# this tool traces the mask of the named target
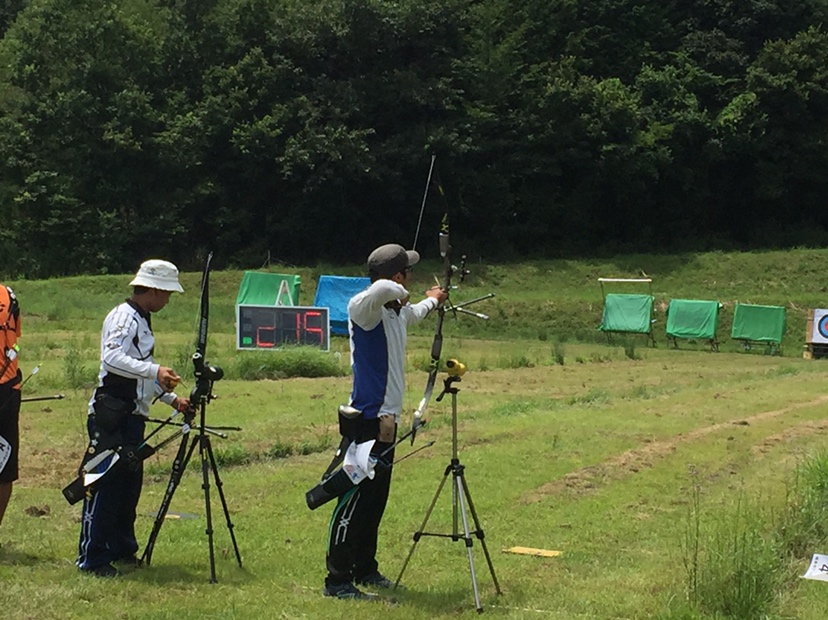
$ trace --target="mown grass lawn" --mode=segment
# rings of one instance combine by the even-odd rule
[[[693,344],[679,350],[636,346],[633,360],[621,346],[548,337],[521,338],[505,332],[497,339],[471,338],[463,321],[446,325],[445,356],[463,360],[469,369],[458,387],[459,454],[504,594],[497,597],[479,544],[473,548],[485,614],[505,618],[717,618],[687,605],[690,532],[697,514],[701,534],[722,532],[743,510],[762,517],[764,524],[778,522],[797,483],[797,468],[825,447],[828,398],[824,391],[825,362],[801,359],[796,343],[786,347],[787,357],[725,350],[715,354]],[[321,597],[329,506],[310,512],[303,497],[324,469],[337,442],[335,408],[348,397],[349,376],[252,381],[232,377],[215,384],[218,397],[207,409],[210,424],[242,426],[227,439],[212,439],[244,564],[237,568],[216,493],[212,488],[218,584],[210,584],[200,472],[195,465],[186,473],[170,510],[188,517],[164,522],[151,565],[106,582],[82,576],[74,569],[80,507],[69,507],[59,492],[72,476],[85,444],[84,419],[89,390],[81,385],[95,371],[99,323],[109,306],[124,295],[115,279],[94,289],[112,290],[82,311],[96,320],[81,321],[72,306],[48,316],[53,297],[41,291],[61,283],[31,283],[32,301],[24,328],[24,371],[41,361],[42,369],[26,386],[30,395],[63,391],[64,400],[24,404],[22,415],[22,474],[0,532],[0,605],[11,618],[349,618],[378,613],[393,619],[475,617],[467,553],[461,542],[429,537],[421,539],[403,578],[407,588],[376,604],[333,601]],[[434,440],[434,445],[399,465],[381,534],[380,566],[391,578],[397,575],[451,457],[451,398],[429,405],[430,422],[415,446]],[[808,552],[787,559],[767,618],[823,619],[828,600],[826,584],[801,579],[812,553],[828,551],[824,540],[815,539]],[[158,357],[183,369],[191,336],[181,305],[190,311],[192,298],[157,317]],[[140,541],[145,543],[166,484],[175,445],[148,460],[138,523]],[[430,337],[424,328],[410,342],[407,409],[413,410],[422,393]],[[238,363],[230,329],[216,318],[207,358],[229,368]],[[451,531],[451,495],[445,489],[429,521],[428,531]],[[542,558],[504,553],[513,545],[562,551],[558,558]],[[345,341],[336,340],[333,353],[346,371]],[[214,296],[233,290],[230,278],[214,287]],[[73,281],[64,296],[84,298]],[[25,308],[27,283],[17,285]],[[233,306],[221,297],[216,307]]]
[[[713,521],[730,512],[741,497],[768,508],[783,501],[795,465],[823,443],[826,430],[822,362],[744,354],[645,350],[640,361],[627,359],[620,350],[586,345],[580,354],[603,361],[466,373],[458,394],[460,456],[504,593],[496,597],[480,548],[475,548],[477,576],[487,612],[506,617],[531,617],[541,611],[550,617],[645,618],[668,613],[673,598],[685,595],[684,542],[694,485],[700,485],[703,518]],[[237,569],[221,511],[213,488],[218,585],[210,585],[200,474],[195,467],[186,473],[171,510],[197,517],[165,522],[150,566],[108,583],[78,575],[73,565],[78,529],[78,508],[68,506],[59,494],[83,448],[81,424],[86,392],[69,393],[67,400],[25,406],[23,475],[0,535],[1,598],[14,617],[92,617],[102,613],[119,617],[347,617],[349,604],[320,597],[329,506],[312,513],[304,505],[304,494],[327,464],[327,451],[272,459],[266,455],[272,444],[299,446],[309,435],[334,438],[334,406],[347,395],[348,378],[256,382],[226,381],[215,386],[222,398],[209,405],[208,417],[215,425],[241,425],[244,430],[212,444],[226,464],[219,467],[245,566]],[[381,558],[385,572],[396,576],[451,456],[450,398],[431,406],[432,423],[417,442],[435,440],[436,444],[400,465],[382,532]],[[408,588],[382,613],[401,618],[450,617],[475,613],[465,548],[446,539],[422,538],[404,577]],[[163,493],[172,450],[151,458],[137,525],[145,542]],[[817,618],[826,599],[817,582],[802,582],[793,589],[786,604],[803,608],[794,617]],[[444,490],[429,522],[429,531],[451,531],[449,492]],[[501,551],[514,545],[563,551],[558,559],[508,555]],[[463,343],[471,358],[503,343]],[[416,386],[423,373],[412,372],[408,380]],[[806,557],[790,571],[804,573]]]

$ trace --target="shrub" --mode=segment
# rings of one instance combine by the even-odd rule
[[[302,347],[297,347],[268,352],[249,351],[240,353],[228,371],[229,377],[246,380],[280,379],[294,377],[307,377],[311,378],[320,377],[343,376],[347,373],[341,366],[335,356],[326,353],[314,348]]]

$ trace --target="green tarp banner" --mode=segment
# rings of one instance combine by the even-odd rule
[[[236,305],[278,305],[299,306],[299,292],[301,279],[299,275],[288,275],[251,271],[245,271],[237,296]]]
[[[781,343],[786,327],[786,312],[785,307],[742,304],[737,304],[735,308],[731,334],[730,338],[772,343]]]
[[[603,315],[600,330],[607,332],[627,332],[649,334],[651,330],[651,325],[654,297],[650,295],[634,294],[606,294]]]
[[[719,311],[722,305],[717,301],[672,299],[669,304],[667,313],[666,336],[674,338],[686,338],[716,340]]]

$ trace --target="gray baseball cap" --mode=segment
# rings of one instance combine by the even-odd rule
[[[375,249],[368,257],[367,264],[369,274],[379,277],[390,278],[394,275],[419,262],[420,256],[416,251],[409,251],[397,244],[386,244]]]

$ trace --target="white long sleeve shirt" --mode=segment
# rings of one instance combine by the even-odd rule
[[[408,297],[410,293],[401,285],[389,279],[381,279],[372,283],[370,287],[354,296],[348,305],[351,363],[354,377],[350,405],[363,412],[365,419],[371,419],[384,415],[394,415],[398,423],[401,414],[405,384],[405,356],[408,325],[417,323],[439,305],[435,298],[427,298],[416,304],[407,303],[397,311],[384,305]]]
[[[101,339],[99,383],[89,403],[89,414],[93,413],[93,403],[98,393],[106,393],[126,401],[134,401],[135,405],[134,414],[148,416],[151,403],[158,394],[162,402],[171,405],[177,396],[171,392],[164,392],[157,381],[159,365],[154,362],[153,357],[155,342],[150,323],[150,315],[134,303],[127,301],[114,308],[107,316],[103,323]]]

